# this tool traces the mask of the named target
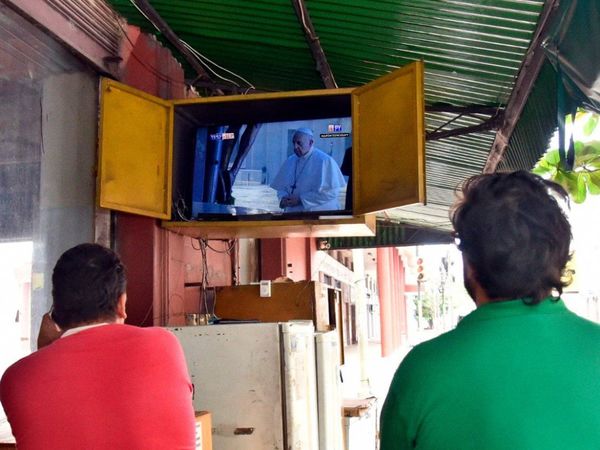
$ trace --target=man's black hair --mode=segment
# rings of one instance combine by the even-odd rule
[[[536,304],[555,288],[560,295],[565,284],[562,275],[569,258],[569,248],[572,235],[570,225],[556,198],[567,201],[569,196],[561,186],[523,170],[511,173],[502,173],[478,175],[468,179],[462,187],[462,197],[452,211],[451,220],[460,243],[459,248],[474,270],[476,279],[492,301],[525,298],[527,303]]]
[[[126,278],[125,269],[117,254],[111,250],[98,244],[81,244],[66,251],[59,259],[53,271],[52,282],[53,307],[52,318],[63,329],[98,321],[115,319],[118,299],[126,290]]]

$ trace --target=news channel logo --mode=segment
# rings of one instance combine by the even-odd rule
[[[342,124],[338,124],[332,123],[327,125],[327,133],[321,133],[320,136],[322,138],[334,138],[347,137],[349,136],[349,132],[343,130],[343,128]]]
[[[214,133],[210,134],[210,140],[215,141],[227,140],[231,140],[235,139],[235,133],[231,132],[226,132],[228,133]]]

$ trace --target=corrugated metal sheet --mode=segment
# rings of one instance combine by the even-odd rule
[[[104,2],[99,1],[79,0],[46,0],[49,5],[69,20],[76,27],[83,31],[101,46],[111,54],[118,55],[121,33],[115,12]]]
[[[417,59],[424,59],[426,66],[426,104],[434,104],[504,106],[512,90],[520,65],[529,46],[544,4],[541,0],[352,0],[305,0],[315,29],[339,87],[359,86]],[[235,73],[261,90],[287,90],[319,88],[323,87],[290,0],[257,0],[250,2],[242,0],[152,0],[151,4],[178,35],[206,58]],[[386,216],[402,222],[444,228],[449,227],[447,209],[454,199],[454,189],[466,178],[482,171],[495,136],[495,132],[489,131],[428,142],[426,148],[427,190],[428,206],[402,208],[386,212]],[[156,31],[128,0],[110,0],[111,4],[131,22],[150,32]],[[441,113],[426,113],[427,131],[432,131],[455,116]],[[484,116],[465,116],[453,122],[448,128],[480,124]],[[246,82],[204,60],[215,73],[246,87]],[[512,168],[530,168],[518,165],[529,164],[528,160],[506,163]],[[525,146],[514,141],[514,148],[517,153]]]

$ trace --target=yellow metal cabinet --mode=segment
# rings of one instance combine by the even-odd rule
[[[374,212],[410,204],[425,203],[423,62],[415,62],[359,88],[319,90],[203,98],[168,101],[160,99],[109,79],[102,79],[101,96],[99,175],[99,201],[101,207],[163,219],[163,226],[180,233],[198,237],[243,237],[373,235],[375,227]],[[185,164],[185,138],[203,119],[222,109],[229,114],[255,112],[274,115],[299,107],[309,108],[325,105],[352,116],[353,132],[353,217],[340,219],[227,222],[171,221],[173,189],[177,189],[177,168]]]

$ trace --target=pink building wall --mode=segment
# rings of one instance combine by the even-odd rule
[[[392,247],[377,249],[377,277],[379,293],[381,334],[381,342],[382,356],[388,356],[407,342],[407,323],[404,273],[405,269],[397,249]]]
[[[182,323],[186,305],[185,284],[201,271],[201,255],[185,244],[184,237],[171,233],[160,227],[155,219],[117,212],[115,232],[116,247],[128,269],[128,323],[139,325],[163,325],[169,322]],[[141,33],[137,27],[130,26],[121,51],[122,62],[119,69],[119,81],[155,96],[166,99],[179,99],[187,96],[182,67],[169,51],[151,36]],[[228,254],[209,252],[208,256],[209,264],[213,269],[218,268],[217,286],[231,284],[231,260]]]

